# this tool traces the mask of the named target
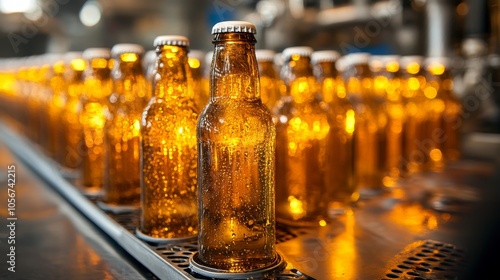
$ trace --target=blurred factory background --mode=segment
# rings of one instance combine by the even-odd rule
[[[20,57],[52,52],[81,51],[90,47],[111,47],[117,43],[138,43],[151,50],[153,40],[157,35],[166,34],[186,35],[191,40],[191,49],[212,51],[210,28],[217,22],[225,20],[248,20],[258,27],[257,48],[271,49],[278,52],[287,47],[301,45],[312,46],[315,50],[332,49],[344,54],[362,51],[378,54],[445,56],[454,57],[455,91],[467,107],[469,102],[469,125],[465,129],[499,133],[500,59],[500,0],[263,0],[170,0],[166,1],[146,0],[139,1],[129,0],[0,0],[0,57]]]

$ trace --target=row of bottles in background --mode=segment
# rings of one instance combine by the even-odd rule
[[[88,193],[104,190],[103,200],[109,207],[138,205],[140,174],[143,174],[141,233],[154,238],[175,238],[197,234],[197,216],[207,217],[211,208],[216,209],[217,218],[201,224],[205,232],[222,232],[227,226],[238,234],[228,236],[228,243],[244,231],[247,224],[262,226],[261,219],[236,219],[235,212],[263,213],[262,207],[243,209],[247,205],[260,205],[260,201],[240,203],[242,195],[251,200],[254,196],[246,190],[256,176],[252,170],[242,171],[234,178],[229,174],[243,166],[256,151],[262,137],[269,137],[272,133],[254,125],[250,108],[213,103],[212,113],[201,111],[209,101],[209,92],[215,88],[232,93],[251,94],[245,84],[254,82],[241,79],[241,75],[228,75],[209,82],[208,69],[225,70],[210,53],[206,54],[212,65],[203,60],[203,54],[194,52],[188,59],[186,46],[159,41],[155,43],[156,50],[145,54],[140,46],[120,44],[110,49],[87,49],[82,56],[71,52],[63,56],[49,55],[39,57],[19,67],[16,60],[3,64],[1,90],[2,108],[33,141],[40,144],[51,157],[67,168],[82,168],[81,184]],[[445,162],[459,158],[460,103],[453,95],[449,60],[442,58],[375,56],[359,53],[342,56],[332,51],[314,51],[307,47],[293,47],[276,54],[268,50],[256,50],[260,73],[260,95],[256,94],[273,114],[276,133],[276,217],[281,221],[296,225],[322,225],[364,195],[373,195],[388,187],[396,186],[402,177],[428,170],[440,171]],[[205,151],[214,158],[204,164],[202,160],[200,173],[196,177],[195,130],[194,124],[200,113],[204,116],[224,115],[217,120],[245,125],[239,128],[229,126],[206,132],[209,138],[223,131],[223,139],[198,142],[200,155]],[[198,184],[203,188],[218,184],[209,194],[221,193],[216,197],[202,202],[200,215],[196,215],[197,179],[209,180]],[[241,143],[238,129],[252,130],[254,134]],[[206,176],[228,168],[227,174],[215,180]],[[200,240],[217,251],[223,242],[213,244],[202,236]],[[242,161],[230,168],[228,160],[236,154]],[[220,198],[229,201],[226,208]],[[245,151],[247,141],[252,148]],[[277,56],[283,62],[276,65]],[[225,53],[215,53],[220,58]]]

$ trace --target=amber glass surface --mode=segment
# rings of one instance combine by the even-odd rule
[[[106,58],[95,58],[90,60],[89,64],[84,73],[84,91],[82,95],[82,110],[80,116],[80,122],[82,126],[84,142],[82,162],[83,166],[82,173],[82,185],[90,192],[97,191],[102,189],[104,179],[105,149],[104,145],[106,116],[108,111],[109,102],[108,99],[112,91],[112,82],[110,74],[110,60]]]
[[[198,109],[198,114],[205,107],[208,102],[209,98],[209,93],[207,89],[204,85],[203,71],[201,62],[198,58],[190,57],[188,59],[188,81],[190,80],[191,85],[189,87],[190,94],[192,99],[194,100],[195,104]]]
[[[385,187],[393,187],[397,185],[403,171],[402,167],[403,145],[403,129],[406,118],[401,92],[401,81],[398,60],[391,60],[383,61],[379,70],[373,74],[374,78],[374,85],[375,91],[378,91],[377,96],[381,96],[385,97],[385,109],[387,114],[386,137],[385,172],[382,182]]]
[[[424,171],[428,161],[428,152],[423,144],[429,141],[426,133],[427,111],[429,107],[428,99],[425,97],[423,89],[424,89],[426,82],[421,65],[417,62],[412,62],[401,69],[402,76],[401,85],[401,93],[403,98],[404,110],[406,114],[406,120],[404,124],[403,135],[403,155],[402,166],[405,173],[409,175]]]
[[[276,259],[275,248],[274,174],[275,166],[275,130],[270,112],[260,99],[258,67],[255,55],[255,40],[253,34],[243,33],[224,33],[215,35],[214,39],[215,49],[211,73],[211,99],[200,116],[197,129],[199,160],[198,167],[199,193],[199,255],[202,262],[211,267],[237,272],[241,272],[261,268],[271,264]]]
[[[274,66],[273,61],[260,61],[259,64],[260,86],[261,100],[270,110],[274,108],[280,98],[279,84],[279,80]]]
[[[353,136],[355,125],[355,115],[354,108],[346,98],[345,91],[343,87],[342,82],[339,78],[335,66],[335,61],[321,61],[314,65],[314,73],[320,89],[321,98],[328,107],[328,118],[330,126],[330,130],[327,149],[327,170],[325,173],[325,181],[330,194],[329,211],[338,212],[343,211],[359,199],[359,193],[357,193],[354,170],[354,147]]]
[[[61,155],[62,163],[65,167],[75,169],[80,167],[82,161],[83,147],[83,133],[79,118],[82,106],[81,101],[82,93],[84,89],[83,76],[83,72],[86,67],[86,63],[84,59],[80,58],[76,58],[71,60],[66,70],[65,77],[67,85],[66,89],[67,95],[67,101],[62,111],[62,120],[64,141],[66,144],[61,151],[63,154]]]
[[[47,139],[46,144],[46,149],[49,155],[53,156],[58,163],[62,164],[61,154],[65,146],[64,137],[62,129],[62,120],[61,115],[67,100],[66,91],[66,83],[64,77],[66,66],[63,60],[58,60],[52,64],[52,74],[49,80],[49,84],[52,94],[46,108],[48,116],[48,132],[46,135]]]
[[[283,66],[281,76],[287,88],[287,92],[277,110],[276,122],[277,138],[276,167],[276,206],[277,218],[281,221],[298,225],[318,225],[320,220],[326,219],[329,188],[324,181],[327,170],[327,150],[330,127],[326,110],[316,98],[317,88],[315,79],[309,57],[293,54]]]
[[[462,105],[459,99],[455,95],[453,91],[453,81],[448,69],[442,64],[433,64],[428,67],[428,75],[427,79],[437,92],[437,97],[441,99],[444,105],[441,122],[441,130],[434,131],[436,140],[441,144],[440,147],[442,155],[442,161],[446,162],[456,160],[460,158],[460,129],[462,125],[461,112],[462,114]]]
[[[145,107],[145,99],[149,95],[145,93],[147,89],[146,80],[143,74],[140,54],[129,52],[124,52],[114,56],[114,66],[111,72],[113,84],[113,91],[105,128],[106,157],[103,199],[110,206],[139,206],[140,200],[140,121],[142,112]]]
[[[367,64],[362,63],[348,66],[344,74],[345,79],[347,96],[352,103],[356,114],[354,138],[355,144],[355,172],[359,190],[369,194],[380,191],[383,187],[382,180],[385,175],[386,139],[386,135],[387,115],[385,111],[385,97],[381,92],[376,92],[373,88],[373,80]]]
[[[186,47],[166,45],[157,46],[157,62],[158,66],[154,86],[154,94],[144,112],[142,119],[142,151],[141,204],[142,208],[141,225],[141,233],[157,238],[180,238],[196,235],[198,231],[198,216],[197,199],[198,195],[197,176],[197,154],[196,129],[198,114],[198,110],[188,89],[187,71],[189,71],[186,55],[187,51]]]

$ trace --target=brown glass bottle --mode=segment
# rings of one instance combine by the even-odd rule
[[[441,147],[443,161],[447,162],[456,160],[460,158],[461,151],[460,147],[461,141],[460,131],[462,122],[461,118],[462,105],[460,101],[455,95],[453,91],[453,78],[450,72],[451,62],[449,58],[443,57],[437,58],[429,58],[426,60],[427,70],[427,81],[432,85],[437,86],[437,96],[442,98],[444,105],[443,113],[441,123],[441,128],[444,133],[441,138],[435,137],[438,141],[442,142]],[[441,134],[434,131],[434,134]]]
[[[83,140],[82,138],[83,134],[79,119],[81,108],[81,97],[84,85],[83,80],[83,72],[86,67],[86,63],[80,53],[69,53],[64,56],[67,63],[65,75],[66,85],[66,91],[67,101],[62,111],[62,127],[65,146],[61,151],[62,153],[60,156],[63,166],[68,168],[75,169],[81,165],[83,149]]]
[[[198,166],[199,194],[199,258],[206,266],[235,272],[244,272],[269,266],[276,260],[275,241],[274,186],[275,154],[275,130],[270,112],[260,99],[258,67],[255,55],[255,25],[245,22],[222,22],[215,25],[212,30],[215,48],[211,72],[211,96],[209,102],[200,115],[197,132],[199,160]]]
[[[327,106],[330,128],[327,150],[327,170],[325,173],[325,182],[328,187],[329,197],[328,209],[330,214],[338,214],[343,212],[359,199],[359,193],[357,193],[354,170],[354,147],[353,136],[355,125],[355,114],[354,109],[345,96],[345,91],[339,90],[342,82],[337,72],[336,65],[336,61],[339,57],[338,53],[334,51],[315,51],[311,56],[314,72],[320,91],[320,97]]]
[[[386,132],[387,116],[385,110],[385,97],[374,91],[373,82],[368,64],[371,55],[364,53],[354,53],[346,55],[342,58],[343,76],[345,83],[347,97],[351,102],[356,113],[354,138],[355,144],[355,172],[359,190],[362,197],[369,197],[381,191],[383,188],[382,180],[385,174],[386,138]]]
[[[286,87],[286,95],[281,98],[279,105],[275,110],[276,118],[277,143],[276,152],[276,213],[278,220],[289,224],[310,226],[319,225],[322,220],[326,219],[329,200],[328,193],[329,188],[326,184],[325,179],[327,168],[327,151],[330,128],[327,111],[317,99],[317,87],[310,59],[312,49],[308,47],[291,47],[282,51],[284,63],[281,70],[281,79]]]
[[[197,50],[190,50],[188,54],[188,66],[189,64],[188,80],[191,85],[188,87],[196,106],[200,112],[205,107],[208,102],[209,97],[209,93],[208,88],[203,85],[204,81],[203,72],[203,61],[205,56],[204,52]]]
[[[114,63],[111,73],[113,84],[113,92],[111,96],[111,101],[105,127],[106,151],[105,178],[103,192],[103,200],[110,206],[124,207],[125,206],[138,207],[140,200],[140,125],[141,115],[145,107],[147,85],[142,69],[142,56],[144,52],[142,46],[133,44],[118,44],[112,47],[111,53]]]
[[[112,82],[110,74],[110,67],[112,64],[110,60],[110,50],[105,48],[90,48],[83,51],[83,57],[87,62],[87,67],[84,73],[84,89],[81,100],[82,104],[82,109],[80,115],[80,123],[82,126],[84,143],[82,161],[82,185],[85,193],[95,193],[102,190],[104,179],[105,151],[105,146],[104,142],[105,136],[105,124],[109,103],[108,99],[112,91]]]
[[[262,49],[256,51],[256,57],[259,65],[260,85],[261,99],[264,104],[271,110],[275,107],[280,98],[279,83],[280,85],[278,75],[275,69],[274,62],[275,52],[271,50]]]
[[[395,55],[380,55],[372,58],[369,63],[373,78],[374,90],[376,96],[385,99],[385,110],[387,114],[386,136],[385,173],[382,182],[385,187],[393,187],[397,186],[403,171],[401,167],[402,160],[403,128],[406,117],[401,94],[401,82],[400,75],[399,56]]]
[[[198,215],[197,156],[196,128],[198,116],[198,110],[189,91],[187,73],[188,69],[187,56],[189,42],[187,38],[182,36],[158,36],[154,42],[157,55],[156,62],[157,66],[153,87],[154,93],[142,116],[141,134],[142,138],[141,203],[142,210],[140,233],[155,238],[183,238],[197,235],[198,229]]]
[[[425,96],[423,91],[426,81],[422,65],[423,61],[423,57],[419,56],[402,56],[400,60],[402,78],[401,83],[401,91],[406,118],[403,131],[403,151],[402,168],[407,175],[423,172],[428,161],[428,153],[425,149],[426,142],[431,141],[427,138],[426,129],[426,121],[428,114],[426,113],[429,108],[428,100]]]
[[[67,66],[62,56],[53,62],[51,69],[51,76],[49,79],[49,85],[52,93],[47,107],[48,123],[48,129],[46,147],[48,154],[54,158],[58,163],[62,164],[61,155],[65,145],[63,132],[61,122],[62,124],[61,114],[67,100],[66,91],[66,83],[64,78],[64,74]]]

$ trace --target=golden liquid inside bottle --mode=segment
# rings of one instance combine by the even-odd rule
[[[330,127],[327,112],[316,99],[316,82],[313,75],[309,57],[293,54],[282,70],[282,78],[288,86],[287,95],[282,100],[282,104],[277,108],[276,125],[277,136],[276,169],[276,209],[277,217],[280,221],[297,225],[318,225],[320,221],[326,218],[329,200],[328,195],[330,187],[326,185],[325,178],[327,170],[327,151]]]
[[[376,95],[385,99],[385,109],[387,114],[386,135],[386,145],[387,143],[385,158],[385,173],[382,182],[385,187],[395,187],[403,173],[402,165],[403,147],[403,129],[406,117],[401,94],[401,82],[399,70],[399,63],[393,58],[386,57],[382,63],[382,68],[376,73],[374,73],[374,88]]]
[[[110,206],[139,206],[140,200],[140,119],[146,103],[144,99],[148,96],[145,92],[147,89],[146,80],[143,74],[140,53],[124,52],[114,55],[114,66],[111,73],[113,84],[113,93],[111,98],[116,100],[109,107],[109,112],[105,127],[106,158],[103,200]]]
[[[386,136],[387,115],[385,109],[384,98],[376,93],[373,88],[373,80],[370,76],[370,71],[367,64],[357,64],[348,67],[355,71],[348,70],[344,73],[355,73],[353,74],[346,74],[346,93],[354,108],[356,114],[354,135],[355,149],[355,172],[359,190],[369,196],[384,189],[383,179],[386,174],[385,162],[387,142],[386,141]]]
[[[50,77],[49,84],[52,91],[52,95],[48,104],[47,112],[48,114],[48,126],[49,130],[47,135],[48,139],[46,143],[49,155],[53,156],[58,163],[62,164],[62,154],[66,144],[64,141],[64,137],[62,129],[62,122],[61,115],[66,103],[66,83],[64,77],[64,75],[66,68],[64,61],[58,59],[52,66],[53,75]]]
[[[209,94],[208,87],[206,89],[203,84],[204,82],[201,61],[198,59],[193,57],[189,57],[188,60],[189,69],[188,67],[190,77],[188,77],[191,81],[190,80],[191,86],[190,84],[189,89],[192,93],[190,94],[194,100],[195,104],[198,109],[198,114],[205,107],[208,102],[209,98]]]
[[[445,107],[443,114],[443,126],[445,135],[445,139],[443,145],[443,154],[445,162],[459,160],[461,153],[461,136],[460,130],[462,123],[461,115],[462,109],[462,104],[454,94],[453,89],[453,81],[446,71],[441,83],[443,90],[443,92]]]
[[[316,79],[318,81],[322,99],[328,106],[328,111],[330,130],[327,151],[327,155],[328,167],[325,180],[330,192],[329,213],[334,214],[345,211],[352,203],[357,201],[359,197],[354,174],[354,147],[353,136],[355,125],[355,112],[350,102],[346,99],[345,90],[335,68],[335,61],[320,61],[314,67]]]
[[[80,116],[80,122],[82,126],[84,143],[82,161],[83,166],[82,173],[82,184],[87,192],[94,192],[102,189],[104,179],[105,157],[105,147],[104,143],[105,133],[105,125],[109,102],[108,99],[112,91],[112,83],[110,75],[110,67],[111,63],[108,58],[98,57],[91,59],[84,74],[84,91],[82,95],[82,110]]]
[[[142,120],[142,200],[141,233],[157,238],[181,238],[196,235],[198,231],[198,209],[197,166],[198,156],[197,151],[196,128],[198,116],[198,110],[188,88],[186,47],[166,45],[157,46],[158,53],[158,67],[156,76],[160,78],[154,82],[154,95],[145,110]]]
[[[198,124],[198,142],[199,162],[198,167],[199,197],[199,256],[201,261],[208,266],[233,272],[242,272],[262,268],[271,264],[276,258],[275,245],[274,187],[275,153],[276,133],[270,112],[260,101],[258,68],[255,56],[255,37],[249,33],[224,33],[215,35],[215,47],[213,67],[211,74],[212,84],[210,101],[200,116]]]
[[[262,102],[271,110],[275,107],[277,103],[280,98],[279,84],[277,75],[274,66],[273,61],[259,61],[260,88]]]
[[[67,82],[67,101],[62,111],[63,133],[66,145],[64,148],[62,157],[64,166],[73,169],[79,168],[82,162],[81,157],[83,153],[83,133],[81,124],[79,119],[82,105],[81,102],[81,95],[84,90],[83,73],[86,67],[86,63],[84,59],[80,58],[75,58],[69,62],[67,71],[65,75]]]
[[[410,175],[424,171],[429,159],[428,153],[422,145],[425,141],[427,137],[426,126],[428,116],[427,111],[429,107],[428,101],[424,94],[423,88],[425,87],[426,81],[422,73],[421,66],[418,62],[410,62],[402,71],[402,83],[401,83],[404,108],[407,117],[404,124],[403,135],[403,155],[402,166],[406,174]]]

